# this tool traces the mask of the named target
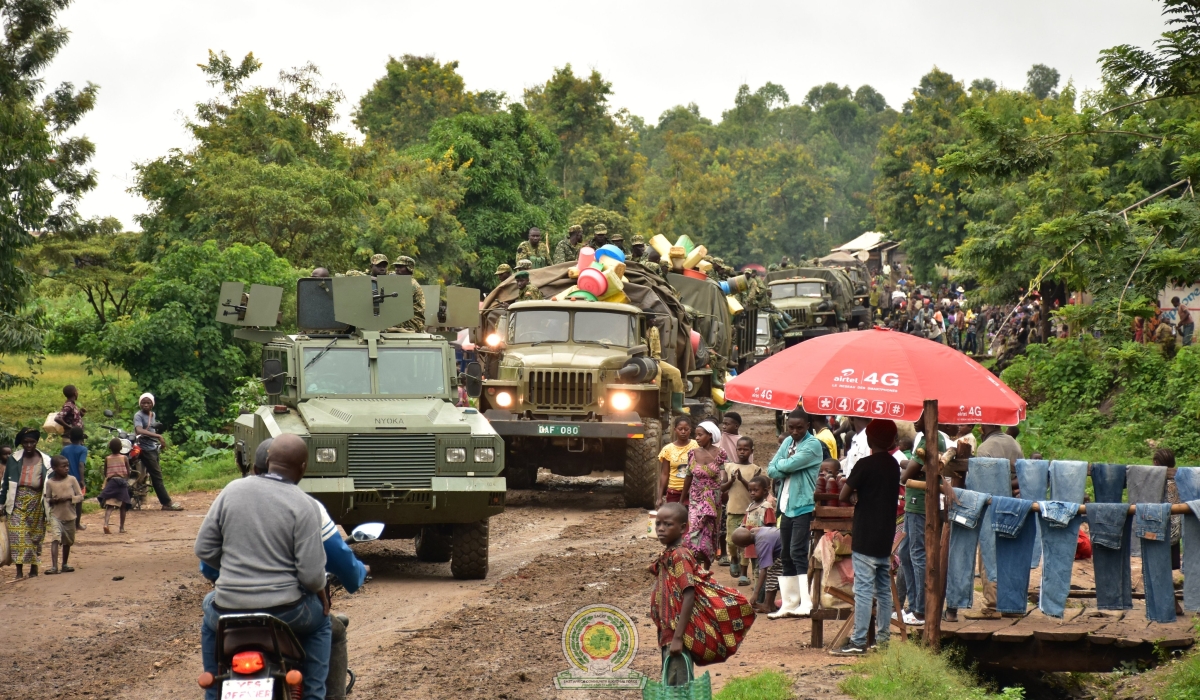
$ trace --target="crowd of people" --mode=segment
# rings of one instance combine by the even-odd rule
[[[62,443],[58,454],[52,455],[38,447],[47,446],[56,439],[36,428],[28,427],[19,430],[12,446],[0,445],[0,460],[5,466],[0,480],[0,511],[4,516],[9,554],[16,569],[15,579],[74,572],[75,568],[68,564],[77,531],[87,530],[81,519],[86,492],[89,457],[84,422],[87,411],[79,405],[77,387],[68,384],[63,390],[65,402],[49,423],[62,432]],[[98,496],[99,504],[105,509],[104,534],[111,534],[110,519],[113,512],[119,512],[119,533],[125,533],[126,513],[132,506],[129,482],[132,468],[126,446],[115,437],[108,444],[108,452],[103,461],[103,487]],[[146,392],[139,399],[140,411],[134,415],[134,431],[139,449],[138,464],[148,475],[163,510],[178,511],[183,507],[171,500],[163,481],[158,453],[167,446],[164,436],[155,431],[154,396]],[[42,570],[43,546],[48,538],[51,546],[50,567]]]

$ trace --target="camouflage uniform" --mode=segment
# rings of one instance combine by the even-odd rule
[[[392,332],[412,332],[421,333],[425,331],[425,314],[426,300],[422,289],[414,278],[411,278],[412,294],[413,317],[399,326],[387,329]],[[401,256],[396,261],[396,265],[405,265],[415,272],[415,262],[411,257]]]
[[[645,264],[648,260],[648,256],[649,252],[648,248],[644,248],[642,254],[639,256],[635,255],[632,251],[633,246],[640,245],[647,245],[644,236],[638,235],[631,236],[630,247],[630,251],[627,256],[627,262],[631,261]]]
[[[524,289],[519,292],[517,301],[532,301],[545,300],[544,296],[536,286],[530,283],[526,285]],[[523,270],[517,272],[515,276],[518,279],[528,279],[528,271]]]
[[[614,233],[609,239],[609,243],[617,247],[623,252],[628,253],[627,249],[625,248],[623,235],[619,233]]]
[[[593,229],[593,238],[589,245],[594,248],[598,248],[597,244],[596,237],[603,235],[605,238],[604,244],[608,244],[608,235],[606,225],[602,224],[596,224]]]
[[[517,271],[527,271],[533,269],[533,263],[528,259],[518,259],[515,269]]]
[[[551,265],[551,256],[548,241],[542,240],[536,249],[529,241],[522,241],[519,245],[516,251],[516,261],[529,260],[532,264],[532,268],[537,269]]]
[[[578,231],[582,235],[582,228],[579,224],[571,226],[567,236],[558,242],[555,248],[552,261],[554,265],[570,261],[573,262],[577,260],[579,251],[583,246],[582,237],[578,245],[572,245],[569,240],[571,233]]]
[[[504,281],[511,275],[513,271],[510,265],[503,263],[497,267],[495,274],[500,282]],[[501,277],[501,275],[505,275],[505,277]]]

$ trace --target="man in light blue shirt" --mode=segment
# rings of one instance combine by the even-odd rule
[[[812,604],[807,575],[808,555],[807,546],[814,503],[814,495],[816,479],[823,456],[822,445],[810,432],[809,415],[799,408],[790,413],[787,422],[787,436],[769,463],[767,473],[771,478],[782,481],[778,506],[780,535],[782,542],[782,574],[778,580],[783,601],[779,611],[767,616],[771,619],[806,616],[811,612]]]

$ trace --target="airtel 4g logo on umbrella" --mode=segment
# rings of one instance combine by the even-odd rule
[[[856,372],[853,368],[842,369],[839,375],[832,377],[835,384],[849,385],[868,384],[875,386],[881,385],[891,387],[895,387],[899,386],[899,375],[895,373],[889,372],[881,374],[877,372],[872,372],[860,378],[856,376]]]

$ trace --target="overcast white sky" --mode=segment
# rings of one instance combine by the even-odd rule
[[[1152,0],[1008,0],[999,4],[956,0],[861,0],[850,2],[800,0],[545,2],[460,0],[456,2],[269,0],[77,0],[60,19],[73,36],[46,76],[49,84],[94,82],[100,86],[98,106],[79,126],[95,143],[99,185],[81,204],[85,215],[116,215],[130,229],[146,203],[125,190],[133,183],[131,166],[190,143],[183,125],[194,104],[213,95],[195,64],[205,61],[208,49],[224,50],[237,59],[252,50],[264,65],[259,82],[273,83],[278,70],[312,61],[347,97],[340,128],[355,132],[347,116],[356,102],[379,76],[389,55],[432,54],[440,60],[457,60],[469,90],[495,89],[519,100],[524,88],[547,80],[554,68],[571,62],[577,72],[597,68],[614,86],[613,104],[652,121],[673,105],[697,102],[703,115],[718,121],[741,83],[779,82],[798,103],[812,85],[831,81],[856,87],[868,82],[899,108],[923,74],[936,65],[964,81],[987,76],[1008,87],[1022,87],[1029,65],[1045,62],[1084,89],[1098,86],[1098,50],[1121,43],[1148,45],[1164,30],[1160,3]]]

